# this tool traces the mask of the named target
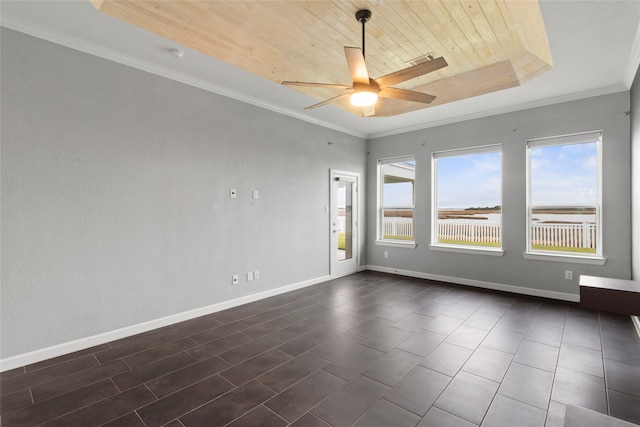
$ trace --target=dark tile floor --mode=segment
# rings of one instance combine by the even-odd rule
[[[270,426],[367,426],[562,426],[566,403],[574,404],[640,424],[640,341],[629,317],[583,310],[572,304],[370,272],[364,272],[159,329],[0,374],[2,426]]]

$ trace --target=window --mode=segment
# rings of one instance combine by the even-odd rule
[[[527,196],[528,236],[528,253],[534,254],[561,255],[602,258],[602,249],[600,172],[601,158],[601,132],[587,133],[527,141],[528,192]]]
[[[414,244],[414,217],[415,195],[415,160],[413,156],[407,157],[379,160],[379,173],[380,191],[379,212],[378,219],[379,223],[378,240],[386,242],[392,242],[410,244]]]
[[[501,253],[502,234],[501,230],[502,156],[500,145],[487,146],[433,153],[432,162],[432,205],[434,209],[432,219],[432,246],[462,250],[470,249]]]

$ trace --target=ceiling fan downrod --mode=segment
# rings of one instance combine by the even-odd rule
[[[357,11],[355,16],[357,21],[361,23],[362,25],[362,54],[364,58],[365,56],[365,25],[370,19],[372,15],[371,11],[366,9],[364,10],[359,10]]]

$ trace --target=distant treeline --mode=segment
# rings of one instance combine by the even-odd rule
[[[582,207],[572,208],[568,207],[566,208],[551,208],[533,209],[533,214],[567,214],[574,215],[578,214],[589,215],[595,215],[597,209],[590,207]]]
[[[499,205],[495,205],[497,206],[489,207],[474,207],[466,208],[463,210],[468,211],[499,211],[501,210],[501,206]]]
[[[385,210],[384,213],[384,217],[395,217],[412,218],[413,216],[413,210]]]

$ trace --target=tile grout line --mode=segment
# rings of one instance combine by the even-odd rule
[[[410,282],[406,283],[399,281],[388,283],[381,279],[370,283],[365,280],[361,280],[356,282],[352,281],[344,284],[336,282],[328,287],[323,292],[306,297],[304,292],[300,291],[295,293],[304,299],[309,297],[309,301],[319,301],[313,304],[303,306],[298,311],[305,310],[315,306],[323,309],[318,313],[309,315],[285,326],[280,328],[271,330],[267,327],[259,331],[264,334],[255,338],[251,336],[247,335],[249,341],[226,350],[224,352],[235,350],[242,346],[260,339],[264,337],[272,336],[285,337],[292,336],[297,333],[297,329],[292,329],[289,336],[289,331],[276,335],[288,328],[294,327],[304,322],[312,322],[308,324],[313,326],[312,318],[319,316],[317,321],[319,326],[295,336],[294,338],[279,339],[282,343],[274,347],[265,350],[246,359],[240,361],[204,378],[199,378],[198,380],[167,395],[170,396],[186,388],[212,377],[216,375],[220,376],[220,372],[238,366],[275,349],[279,350],[277,346],[292,342],[303,336],[314,331],[322,331],[331,329],[330,323],[321,320],[327,317],[320,314],[329,312],[342,313],[346,316],[350,316],[363,317],[354,327],[372,322],[371,327],[373,327],[376,321],[388,321],[391,326],[409,334],[403,342],[409,340],[416,334],[426,331],[432,333],[436,332],[428,330],[422,328],[414,330],[406,330],[393,325],[410,316],[416,314],[424,315],[423,313],[419,313],[415,307],[415,305],[410,303],[411,299],[423,294],[424,301],[428,301],[430,297],[434,301],[433,297],[441,297],[448,294],[448,297],[440,300],[440,303],[446,303],[450,308],[459,305],[474,307],[474,305],[468,304],[471,299],[466,300],[464,299],[475,295],[484,296],[484,294],[468,293],[465,291],[465,296],[460,297],[454,288],[447,289],[445,292],[429,295],[426,289],[417,294],[412,290],[414,284]],[[545,420],[548,420],[550,406],[553,401],[552,398],[558,370],[563,343],[568,335],[567,324],[570,314],[572,320],[571,324],[578,326],[592,324],[591,321],[586,322],[590,317],[586,315],[577,307],[574,309],[573,305],[566,305],[558,306],[559,309],[564,308],[564,319],[555,316],[555,306],[545,305],[544,300],[516,297],[518,298],[512,298],[510,304],[506,299],[505,302],[509,304],[504,310],[500,308],[500,304],[487,305],[487,308],[496,307],[488,312],[497,315],[498,319],[489,330],[482,328],[486,333],[480,343],[472,348],[462,347],[469,350],[471,354],[457,371],[452,378],[447,374],[443,374],[450,378],[448,385],[454,377],[461,372],[465,372],[471,375],[477,376],[479,375],[464,370],[464,366],[469,360],[479,349],[492,331],[504,331],[510,334],[502,336],[500,333],[499,340],[509,339],[511,343],[507,346],[502,348],[509,348],[508,354],[512,356],[509,366],[515,363],[514,360],[515,356],[522,348],[524,342],[526,341],[543,345],[551,345],[557,348],[557,352],[555,355],[555,368],[552,373],[551,382],[551,390],[546,403]],[[227,381],[233,388],[229,390],[225,393],[212,399],[173,420],[177,424],[184,425],[179,419],[189,413],[203,406],[236,390],[251,381],[256,381],[266,387],[265,390],[269,390],[275,394],[260,404],[249,409],[227,423],[232,423],[261,405],[280,418],[283,418],[270,408],[266,407],[265,403],[295,386],[302,381],[321,370],[332,376],[340,379],[345,382],[339,389],[330,394],[320,401],[315,403],[312,407],[302,414],[298,419],[308,414],[311,416],[311,411],[324,402],[340,390],[341,390],[354,380],[348,381],[325,370],[326,366],[339,360],[340,358],[333,357],[334,360],[329,360],[322,356],[313,353],[313,349],[323,344],[334,340],[341,336],[345,336],[350,329],[343,330],[345,331],[330,334],[310,348],[303,346],[306,350],[299,354],[291,354],[284,352],[291,358],[266,371],[261,372],[242,384],[238,386]],[[326,362],[323,366],[306,375],[279,392],[259,381],[258,378],[272,372],[286,364],[306,354],[311,355]],[[198,345],[190,349],[171,354],[133,368],[125,359],[145,351],[173,342],[196,335],[203,331],[186,336],[182,336],[167,340],[164,344],[142,350],[122,357],[115,360],[119,360],[130,370],[126,372],[131,372],[154,363],[161,361],[169,357],[184,353],[188,355],[194,359],[193,363],[170,372],[164,372],[150,380],[145,381],[142,385],[155,397],[156,401],[161,400],[149,387],[150,382],[162,377],[173,374],[181,370],[210,359],[217,358],[225,363],[229,363],[220,357],[221,353],[204,358],[206,359],[199,360],[192,356],[188,351],[202,347],[208,343],[201,344],[197,342]],[[520,310],[525,309],[529,314],[530,308],[536,306],[536,312],[539,311],[543,315],[546,313],[548,315],[554,314],[553,319],[549,318],[550,323],[540,323],[536,317],[532,317],[533,320],[527,323],[524,333],[518,332],[521,329],[513,330],[505,323],[496,326],[501,320],[507,318],[506,313],[514,313]],[[610,391],[608,384],[610,379],[605,369],[604,342],[606,337],[603,334],[603,327],[607,325],[613,327],[607,316],[606,319],[609,322],[605,325],[603,322],[605,318],[603,314],[598,311],[598,324],[599,342],[601,350],[601,360],[603,372],[604,390],[604,394],[606,401],[606,409],[609,414],[611,413],[611,404],[609,395]],[[552,336],[556,336],[556,340],[558,335],[554,332],[547,337],[539,334],[545,331],[540,330],[536,330],[537,340],[534,336],[527,338],[527,334],[531,332],[533,326],[537,324],[558,327],[559,320],[564,320],[560,336],[560,342],[558,346],[548,343]],[[340,307],[344,306],[344,302],[339,305],[332,305],[327,302],[337,295],[342,295],[345,301],[352,301],[358,308],[348,312],[341,311]],[[477,306],[473,313],[460,321],[454,330],[444,335],[448,337],[462,326],[466,325],[475,328],[476,326],[466,324],[470,317],[481,311],[484,304],[493,301],[499,302],[503,300],[495,300],[488,298],[479,306]],[[403,407],[386,399],[386,395],[396,386],[390,386],[366,375],[362,372],[358,371],[356,378],[363,377],[390,388],[381,398],[395,406],[404,409]],[[495,401],[498,394],[502,395],[499,391],[501,385],[509,368],[507,369],[498,383],[498,388],[492,397],[482,417],[483,422],[486,418],[488,413]],[[383,358],[395,349],[414,355],[414,353],[405,350],[397,349],[401,344],[397,344],[390,350],[382,350],[359,343],[366,348],[372,348],[382,353],[381,358]],[[287,314],[273,319],[270,319],[250,327],[245,325],[246,327],[243,331],[257,327],[287,316]],[[379,401],[371,401],[373,402],[364,413],[360,414],[359,418],[355,421],[356,423],[370,411]],[[71,372],[55,378],[50,381],[51,382],[67,377],[76,373],[84,371],[84,369]],[[394,300],[392,305],[380,304],[380,300],[388,296]],[[31,402],[30,408],[34,403],[34,393],[33,386],[28,386]],[[506,397],[538,409],[542,409],[532,405],[517,398],[506,396]],[[95,353],[90,353],[98,366],[105,366],[97,358]],[[439,394],[427,411],[432,407],[439,408],[434,404],[446,389],[446,386]],[[423,360],[442,343],[442,341],[424,356],[417,355]],[[584,342],[580,335],[572,335],[571,342],[579,338],[577,342]],[[421,361],[411,369],[415,369],[417,365],[435,372],[440,372],[426,366],[420,365]],[[411,310],[408,314],[399,318],[400,310]],[[109,378],[111,382],[119,392],[115,395],[122,393],[120,389],[115,383],[112,378]],[[138,419],[144,424],[144,420],[142,420],[137,410],[128,412],[133,412]],[[511,349],[516,342],[519,334],[521,336],[513,353],[511,353]],[[396,382],[396,385],[404,380],[410,373],[406,373],[401,380]],[[88,405],[93,405],[102,401],[114,397],[111,396]],[[387,317],[380,317],[376,312],[376,307],[380,307],[380,315]],[[497,382],[480,374],[479,377],[485,379],[495,382]],[[523,326],[517,322],[512,325],[516,328]],[[22,367],[23,373],[18,376],[26,375],[26,367]],[[607,329],[609,334],[614,333],[619,334],[617,331]],[[589,372],[583,372],[579,369],[577,372],[592,376]],[[433,317],[432,321],[444,315],[442,313],[437,316]],[[75,409],[70,413],[86,408],[84,405],[83,407]],[[457,417],[459,416],[443,410],[440,408],[438,409]],[[112,346],[111,343],[107,343],[108,348],[118,348]],[[290,304],[295,304],[295,298],[292,302],[285,304],[280,307]],[[207,330],[212,330],[225,325],[223,324]],[[240,322],[240,320],[234,320],[226,324]],[[76,360],[71,358],[69,361],[60,362],[60,364]],[[218,339],[223,339],[235,333],[232,333]],[[358,337],[365,339],[372,339],[375,337]],[[564,407],[566,403],[556,402]],[[411,411],[405,410],[409,413],[419,416]],[[398,307],[399,310],[393,311],[393,307]],[[398,320],[387,319],[388,317],[392,317]],[[518,319],[510,318],[512,322]],[[554,408],[554,415],[558,411]],[[614,335],[616,338],[623,335]],[[354,324],[350,319],[349,324]],[[315,344],[312,340],[309,344]],[[59,364],[54,364],[49,367],[55,366]],[[209,342],[214,342],[218,340],[213,340]],[[125,416],[128,414],[123,414],[120,416]],[[545,308],[544,312],[540,309]],[[275,325],[280,324],[276,321]],[[499,348],[494,350],[501,351]],[[529,366],[528,363],[523,366]],[[566,368],[572,371],[574,369]],[[96,381],[91,382],[93,385]],[[49,368],[45,366],[43,369]],[[218,364],[214,362],[215,366]],[[275,306],[274,309],[279,306]],[[267,310],[261,313],[269,311]],[[85,369],[91,369],[91,367]],[[38,370],[32,372],[38,372]],[[629,395],[635,397],[637,396]]]
[[[598,313],[598,327],[602,357],[603,379],[604,383],[605,399],[605,403],[607,411],[607,415],[611,415],[611,411],[609,393],[608,380],[608,376],[606,371],[605,358],[605,353],[603,337],[602,321],[602,317],[599,310]]]
[[[545,425],[547,421],[549,416],[549,414],[553,395],[553,391],[555,387],[556,377],[557,370],[559,361],[561,348],[565,333],[566,319],[566,315],[564,324],[563,322],[562,333],[560,339],[560,344],[558,352],[558,359],[556,363],[556,368],[554,369],[551,390],[549,396],[546,413],[545,420]],[[557,403],[564,405],[565,409],[567,404],[563,404],[559,402]]]

